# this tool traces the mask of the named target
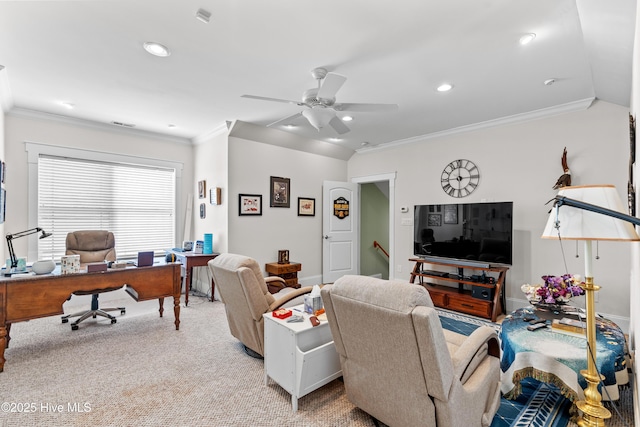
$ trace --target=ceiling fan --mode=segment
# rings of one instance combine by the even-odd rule
[[[306,109],[267,125],[270,127],[289,122],[301,116],[305,117],[311,125],[319,131],[328,125],[340,135],[351,131],[337,115],[336,111],[347,112],[385,112],[399,109],[397,104],[346,103],[335,103],[335,96],[346,80],[345,76],[335,73],[327,72],[326,68],[314,68],[311,73],[318,83],[318,87],[309,89],[304,92],[301,101],[296,101],[250,95],[243,95],[241,97],[261,100],[293,104]]]

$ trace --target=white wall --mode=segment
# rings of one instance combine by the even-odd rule
[[[0,161],[6,161],[5,154],[5,114],[0,107]],[[3,241],[0,245],[0,260],[4,260],[8,257],[8,249]],[[0,236],[5,236],[5,224],[4,222],[0,224]],[[2,100],[3,94],[0,90],[0,105],[3,104]],[[4,184],[0,184],[4,189],[5,185]],[[4,261],[0,261],[1,265]]]
[[[6,232],[16,232],[30,228],[27,218],[28,206],[28,181],[27,154],[25,150],[25,142],[32,142],[110,153],[178,162],[183,164],[182,188],[176,189],[179,195],[176,236],[177,244],[182,241],[184,210],[179,207],[186,205],[186,194],[192,191],[193,175],[193,153],[191,145],[162,138],[156,139],[141,133],[130,132],[110,131],[99,126],[81,124],[74,122],[56,121],[34,116],[8,114],[5,118],[5,150],[7,169],[5,184],[7,191],[7,212],[5,226]],[[17,254],[27,254],[31,239],[18,239],[13,244]]]
[[[348,161],[349,178],[384,173],[397,172],[395,199],[398,214],[395,218],[395,277],[408,279],[412,266],[408,260],[413,254],[413,227],[400,225],[403,218],[413,218],[413,208],[406,214],[399,213],[399,206],[434,203],[450,203],[456,200],[445,194],[440,185],[441,172],[450,161],[460,158],[473,160],[482,173],[479,186],[464,202],[499,201],[514,201],[514,263],[507,275],[507,309],[511,310],[526,303],[520,287],[523,283],[539,283],[543,274],[563,274],[565,270],[562,253],[558,241],[542,240],[540,236],[546,223],[550,206],[545,204],[557,194],[551,187],[562,173],[561,154],[566,145],[574,185],[595,184],[615,184],[622,199],[626,201],[626,190],[629,138],[628,125],[628,109],[603,102],[595,102],[588,110],[517,124],[457,134],[398,146],[392,149],[375,150],[358,153]],[[618,243],[599,243],[600,260],[594,263],[595,282],[603,286],[596,308],[627,330],[629,316],[629,246]],[[580,245],[580,259],[575,258],[576,242],[564,242],[568,273],[584,275],[584,262]]]
[[[635,355],[640,339],[640,249],[637,245],[633,245],[631,253],[631,266],[630,295],[631,324],[629,333],[630,339],[630,349]],[[631,115],[637,120],[640,107],[640,8],[636,12],[635,40],[634,47],[632,81],[631,108]],[[638,395],[638,386],[640,379],[640,373],[637,365],[633,366],[634,402],[635,425],[640,425],[640,399]],[[636,191],[636,217],[640,211],[640,205],[639,201],[640,197],[640,170],[637,166],[640,162],[637,146],[640,139],[636,136],[636,167],[634,171],[634,184]],[[636,124],[636,135],[638,134],[638,128]],[[640,231],[640,227],[636,227],[636,231]]]
[[[277,261],[278,250],[285,249],[290,250],[290,261],[302,263],[302,271],[297,274],[303,284],[315,284],[321,280],[322,268],[322,185],[324,180],[345,181],[347,168],[346,161],[230,136],[229,143],[229,202],[227,206],[229,213],[229,251],[253,257],[258,261],[264,272],[264,264]],[[290,208],[273,208],[269,206],[270,186],[270,176],[290,178]],[[239,194],[262,194],[262,216],[238,216],[238,200]],[[316,198],[316,215],[312,217],[297,215],[298,197]]]
[[[191,189],[193,196],[193,209],[191,235],[186,237],[192,240],[202,240],[205,233],[212,233],[214,252],[226,252],[228,245],[228,208],[233,201],[229,200],[228,185],[228,137],[225,131],[205,141],[194,145],[194,179]],[[221,205],[214,205],[210,203],[210,190],[217,187],[221,189]],[[198,182],[203,180],[206,182],[206,196],[203,200],[198,198]],[[206,205],[206,217],[201,220],[199,209],[201,202]]]

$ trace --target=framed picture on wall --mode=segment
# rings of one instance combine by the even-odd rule
[[[458,216],[457,205],[445,205],[444,210],[444,223],[447,224],[458,224]]]
[[[6,192],[4,188],[0,188],[0,223],[4,223],[5,222],[6,208]]]
[[[437,226],[441,226],[441,214],[429,214],[428,217],[428,226],[430,227]]]
[[[262,195],[239,194],[239,215],[243,216],[246,215],[262,215]]]
[[[315,198],[306,198],[298,197],[298,216],[315,216]]]
[[[202,181],[198,181],[198,190],[199,198],[202,199],[206,197],[206,181],[204,180],[200,180]]]
[[[275,177],[271,176],[270,179],[270,207],[281,207],[290,208],[290,178]]]

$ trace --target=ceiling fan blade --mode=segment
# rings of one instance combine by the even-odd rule
[[[346,133],[350,131],[350,129],[336,116],[334,116],[329,122],[329,124],[337,133],[341,135]]]
[[[298,113],[291,115],[276,121],[272,123],[267,125],[267,127],[271,127],[276,126],[282,124],[289,124],[293,121],[302,116],[302,112],[298,112]]]
[[[303,102],[299,101],[295,101],[282,99],[266,97],[256,96],[252,95],[248,95],[244,94],[246,95],[241,95],[241,97],[246,98],[261,100],[265,101],[269,101],[285,103],[293,104],[295,105],[302,106],[306,105]]]
[[[320,88],[317,95],[318,98],[329,99],[333,99],[338,91],[346,81],[346,77],[342,75],[334,73],[328,73],[324,79]]]
[[[338,104],[334,104],[332,107],[338,111],[361,112],[388,112],[398,110],[398,104],[388,104],[348,103],[342,103]]]

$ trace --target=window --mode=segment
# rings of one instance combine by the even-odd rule
[[[118,259],[135,257],[139,251],[153,251],[160,254],[175,245],[175,212],[176,170],[172,168],[58,156],[39,153],[38,158],[37,225],[54,236],[38,241],[38,259],[59,259],[64,253],[67,232],[78,230],[102,229],[114,232]]]

